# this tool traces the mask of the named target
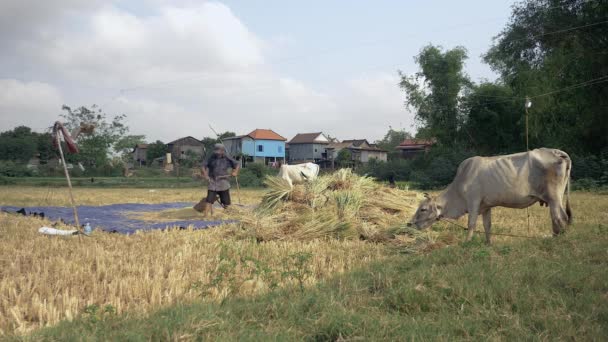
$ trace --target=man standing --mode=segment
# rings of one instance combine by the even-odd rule
[[[230,176],[237,177],[240,166],[238,162],[226,154],[225,148],[223,144],[215,144],[213,153],[206,162],[202,165],[202,176],[209,182],[207,196],[194,206],[195,210],[203,212],[207,216],[211,211],[212,206],[218,196],[223,207],[227,209],[231,202],[229,188],[230,190]],[[229,173],[229,169],[233,170]]]

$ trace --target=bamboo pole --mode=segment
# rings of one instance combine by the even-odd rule
[[[529,114],[528,109],[531,105],[531,101],[529,97],[526,97],[526,101],[524,106],[525,110],[525,140],[528,159],[529,167],[531,166],[530,160],[529,139]],[[530,216],[529,207],[526,207],[527,217],[527,228],[528,236],[530,236]]]
[[[72,189],[72,185],[64,155],[61,143],[60,132],[61,131],[57,130],[56,135],[57,145],[59,150],[64,172],[68,185],[69,195],[71,204],[73,211],[76,226],[78,230],[81,234],[83,233],[82,228],[80,225],[79,220],[77,209],[74,198]]]

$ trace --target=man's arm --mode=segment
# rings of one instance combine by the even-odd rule
[[[209,164],[208,160],[205,160],[203,163],[201,170],[201,173],[204,179],[209,180]]]
[[[230,158],[232,169],[231,176],[236,177],[237,177],[240,169],[240,163],[234,159]]]

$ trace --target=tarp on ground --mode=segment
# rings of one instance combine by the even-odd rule
[[[145,204],[130,203],[124,204],[114,204],[102,206],[78,206],[79,220],[81,224],[89,223],[94,228],[106,231],[127,234],[131,234],[139,230],[152,230],[165,229],[175,227],[187,227],[191,226],[195,229],[203,229],[227,223],[235,222],[232,220],[180,220],[160,223],[156,223],[138,219],[134,217],[133,213],[153,212],[171,209],[179,209],[188,207],[192,207],[193,203],[183,202],[177,202],[173,203]],[[57,221],[61,219],[68,224],[74,224],[73,212],[71,207],[35,206],[37,207],[25,207],[26,214],[29,215],[33,213],[44,213],[46,218],[52,221]],[[0,210],[8,212],[15,212],[22,207],[6,206],[0,206]]]

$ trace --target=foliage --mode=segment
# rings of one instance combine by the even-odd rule
[[[77,154],[67,154],[66,158],[68,162],[76,163],[80,162],[86,167],[102,166],[109,163],[110,155],[116,144],[122,139],[129,129],[124,123],[126,115],[119,115],[115,116],[110,120],[104,112],[96,104],[89,107],[82,106],[75,109],[65,105],[61,109],[65,112],[60,116],[65,120],[64,125],[70,130],[74,130],[82,124],[87,124],[95,126],[94,132],[87,134],[80,134],[76,139],[80,152]]]
[[[348,167],[352,166],[352,158],[351,153],[348,149],[344,148],[338,152],[336,159],[335,157],[335,162],[336,166],[341,167]]]
[[[154,159],[162,157],[164,157],[167,152],[167,148],[166,144],[159,140],[156,140],[158,141],[148,144],[148,146],[146,152],[146,159],[149,165],[150,164],[152,163]]]
[[[179,160],[180,166],[191,168],[199,167],[200,168],[203,156],[191,150],[187,150],[185,153],[185,157]]]
[[[408,76],[400,72],[401,78],[400,86],[406,92],[406,104],[416,110],[416,119],[425,129],[421,131],[425,138],[437,138],[440,143],[447,145],[452,144],[456,139],[462,120],[459,110],[459,99],[461,94],[470,86],[470,82],[463,70],[464,62],[467,57],[466,50],[461,46],[444,52],[440,47],[429,45],[422,49],[419,55],[415,58],[421,70],[414,75]]]
[[[0,160],[0,176],[9,177],[17,177],[32,176],[33,174],[31,170],[27,168],[25,164],[12,161],[8,160]]]
[[[229,131],[225,131],[227,132],[220,133],[219,136],[209,137],[203,137],[201,140],[205,148],[206,154],[208,156],[212,153],[214,145],[218,143],[222,143],[222,142],[225,138],[234,137],[236,136],[236,133]]]
[[[32,131],[29,127],[23,126],[19,126],[11,130],[0,133],[0,160],[7,160],[24,163],[28,161],[38,153],[42,162],[48,161],[54,153],[52,151],[52,143],[50,134],[46,133],[37,133]]]
[[[466,115],[461,134],[461,140],[481,155],[490,155],[500,153],[525,151],[525,129],[522,104],[513,98],[513,89],[499,83],[485,83],[472,86],[471,92],[463,101],[463,109]]]
[[[136,145],[145,143],[145,135],[126,135],[117,140],[113,147],[115,153],[117,153],[123,162],[129,161],[132,159],[131,154],[133,150]]]
[[[388,159],[391,160],[398,159],[400,155],[400,151],[395,148],[400,144],[406,139],[412,138],[412,135],[404,130],[396,130],[389,126],[389,130],[382,139],[375,142],[379,148],[383,149],[388,151]]]
[[[570,153],[595,154],[608,147],[608,117],[605,112],[608,105],[608,88],[605,84],[608,73],[608,42],[605,38],[608,34],[608,25],[604,22],[608,16],[608,1],[569,0],[562,2],[543,0],[528,0],[515,5],[510,22],[498,37],[495,44],[486,55],[485,59],[495,71],[500,73],[502,82],[512,89],[513,95],[518,97],[520,106],[525,96],[549,95],[532,98],[530,134],[532,146],[549,146],[567,149]]]

